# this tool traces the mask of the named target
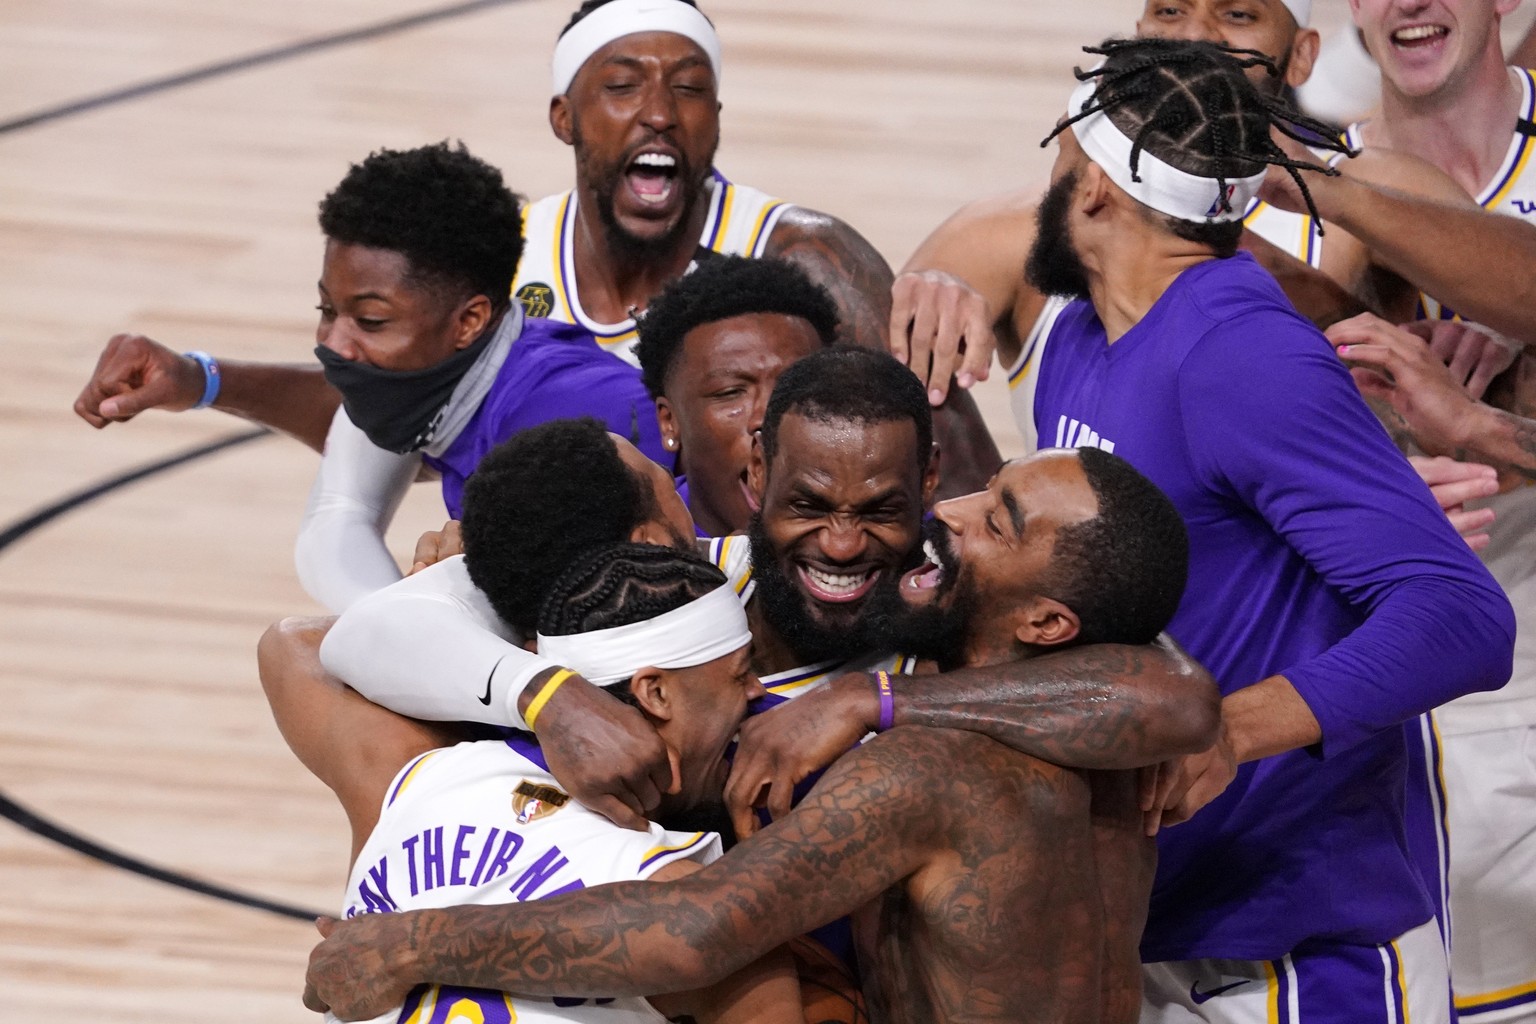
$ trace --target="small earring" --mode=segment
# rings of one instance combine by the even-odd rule
[[[670,437],[664,439],[664,445],[669,450],[674,450],[677,446],[677,439]]]

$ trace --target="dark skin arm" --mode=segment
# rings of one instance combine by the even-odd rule
[[[1327,275],[1277,247],[1251,230],[1244,230],[1239,247],[1248,252],[1275,278],[1297,309],[1321,329],[1333,323],[1367,310],[1363,302]],[[1334,241],[1334,235],[1328,234],[1327,241]]]
[[[627,995],[707,986],[790,939],[856,909],[927,861],[950,808],[923,776],[945,779],[944,756],[901,742],[899,733],[866,745],[831,770],[796,812],[708,867],[679,881],[619,883],[529,903],[362,916],[339,924],[311,955],[306,1002],[313,1010],[328,1006],[344,1019],[364,1019],[397,1004],[415,983],[426,982],[555,995]]]
[[[840,341],[887,351],[893,275],[885,259],[857,232],[835,217],[795,207],[784,214],[771,235],[764,255],[793,261],[834,297],[841,323]],[[950,388],[948,396],[934,411],[934,432],[945,459],[939,499],[970,493],[981,488],[1001,464],[1001,457],[972,397],[962,389]]]
[[[142,335],[118,334],[108,341],[92,374],[74,404],[75,413],[98,430],[114,422],[125,422],[147,409],[190,410],[203,394],[205,382],[202,369],[194,360]],[[291,435],[317,451],[323,452],[326,435],[341,398],[326,382],[319,364],[278,364],[219,360],[221,386],[211,407]]]
[[[1374,317],[1361,317],[1335,325],[1327,334],[1341,356],[1350,364],[1357,384],[1368,398],[1386,405],[1404,424],[1415,443],[1430,455],[1447,455],[1459,461],[1473,461],[1491,465],[1512,479],[1536,480],[1536,421],[1471,399],[1419,336]]]
[[[1121,769],[1147,766],[1208,748],[1216,738],[1220,712],[1220,695],[1206,670],[1166,638],[1157,646],[1096,645],[1060,651],[1027,660],[919,677],[894,677],[895,724],[951,728],[981,733],[1010,748],[1068,768]],[[788,812],[794,785],[840,755],[879,723],[879,701],[872,676],[852,672],[744,723],[726,796],[738,834],[747,835],[757,826],[753,809],[766,788],[768,812],[776,818]]]

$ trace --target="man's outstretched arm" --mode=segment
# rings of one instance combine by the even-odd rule
[[[193,408],[204,395],[207,379],[202,367],[194,360],[142,335],[118,334],[108,341],[92,374],[74,404],[75,413],[98,430],[114,422],[124,422],[149,409],[181,411]],[[211,407],[291,435],[317,451],[323,451],[326,435],[341,399],[325,380],[319,364],[277,364],[220,360],[218,393]]]
[[[317,1010],[326,1004],[344,1019],[364,1019],[397,1004],[411,987],[422,982],[554,995],[644,995],[710,985],[789,939],[851,912],[923,865],[958,801],[946,800],[951,752],[935,735],[905,729],[851,753],[822,780],[797,811],[701,871],[675,882],[626,882],[522,904],[459,907],[409,913],[365,915],[337,925],[311,955],[306,1003]]]

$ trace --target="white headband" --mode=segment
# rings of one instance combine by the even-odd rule
[[[615,40],[628,35],[645,32],[666,32],[684,36],[698,45],[708,58],[718,84],[721,73],[721,54],[718,36],[707,18],[696,8],[679,0],[612,0],[585,17],[562,36],[555,47],[552,64],[552,89],[555,96],[566,93],[579,70],[594,53]]]
[[[686,605],[641,622],[570,635],[552,636],[537,634],[538,654],[547,659],[577,672],[594,684],[605,686],[628,679],[639,669],[647,666],[668,669],[694,667],[734,652],[750,643],[751,636],[742,603],[730,585],[724,585]]]
[[[1311,9],[1311,0],[1281,0],[1282,4],[1287,8],[1292,15],[1298,27],[1303,28],[1307,27]]]
[[[1135,181],[1129,164],[1134,142],[1115,126],[1107,114],[1097,111],[1070,126],[1078,143],[1089,157],[1126,193],[1148,207],[1181,220],[1196,222],[1228,222],[1242,219],[1266,176],[1263,171],[1246,178],[1227,179],[1228,211],[1221,210],[1220,191],[1215,179],[1187,173],[1168,164],[1143,148],[1139,154]],[[1069,102],[1068,112],[1074,116],[1089,106],[1098,84],[1096,78],[1089,78],[1075,89]]]

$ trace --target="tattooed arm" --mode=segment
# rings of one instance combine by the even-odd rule
[[[553,995],[635,995],[702,987],[719,980],[786,941],[862,906],[882,890],[921,867],[942,837],[946,820],[970,803],[947,798],[953,755],[932,735],[906,729],[877,739],[839,762],[795,812],[703,870],[675,882],[626,882],[527,903],[360,916],[336,926],[311,955],[306,1001],[313,1009],[327,1003],[344,1019],[366,1018],[395,1005],[414,984],[424,982]]]
[[[1216,737],[1221,695],[1204,668],[1166,636],[1153,646],[1093,645],[1045,654],[1023,661],[958,670],[935,677],[905,677],[894,680],[895,723],[957,728],[983,733],[1009,747],[1053,763],[1075,768],[1120,769],[1139,767],[1207,748]]]
[[[887,349],[893,275],[885,260],[864,237],[844,222],[828,215],[796,207],[785,212],[771,235],[764,255],[786,259],[796,264],[831,294],[840,314],[840,341],[883,351]],[[960,389],[951,387],[948,397],[935,409],[934,428],[943,456],[943,477],[938,498],[953,497],[983,488],[1002,460],[972,396]]]
[[[1497,470],[1528,479],[1536,479],[1536,420],[1474,401],[1418,335],[1365,314],[1333,326],[1326,334],[1341,357],[1351,364],[1355,382],[1367,399],[1384,404],[1405,425],[1414,442],[1427,453],[1493,465]]]
[[[1166,636],[1153,646],[1091,645],[992,666],[960,669],[943,674],[892,678],[895,723],[979,732],[1010,748],[1061,766],[1090,769],[1137,768],[1208,748],[1216,738],[1221,698],[1210,675]],[[757,826],[753,808],[761,799],[774,819],[788,813],[794,787],[877,727],[880,707],[872,675],[851,672],[744,723],[725,795],[738,835],[750,834]]]

